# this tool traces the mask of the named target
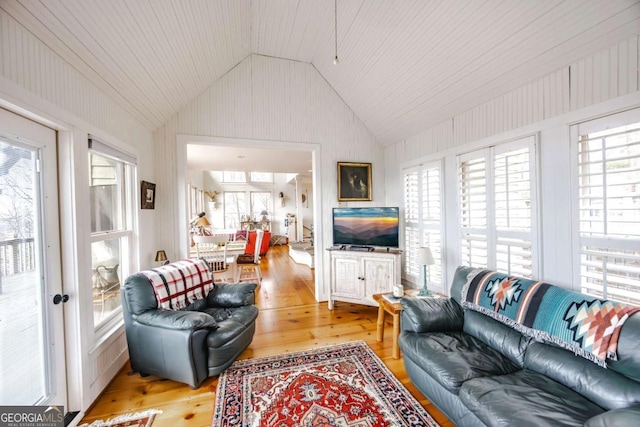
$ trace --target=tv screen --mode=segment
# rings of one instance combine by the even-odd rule
[[[395,207],[373,207],[369,208],[333,208],[333,235],[334,245],[362,245],[386,247],[391,247],[395,248],[399,247],[399,208]]]

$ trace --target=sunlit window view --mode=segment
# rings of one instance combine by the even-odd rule
[[[128,181],[131,177],[131,166],[121,161],[97,154],[92,152],[89,156],[90,180],[91,247],[92,267],[91,282],[94,318],[94,326],[98,327],[121,310],[120,283],[129,271],[130,243],[132,236],[131,206]]]
[[[5,405],[22,404],[29,402],[36,403],[47,394],[45,368],[46,351],[43,345],[44,337],[41,267],[39,260],[39,250],[41,243],[37,225],[39,220],[36,162],[36,151],[0,139],[0,402]]]
[[[581,291],[596,296],[640,305],[640,122],[632,125],[581,135],[578,144],[578,160],[580,260]]]

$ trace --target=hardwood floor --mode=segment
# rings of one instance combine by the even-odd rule
[[[314,286],[313,271],[306,266],[295,264],[288,255],[287,246],[273,246],[261,263],[263,280],[257,291],[257,304],[261,310],[257,322],[256,334],[250,347],[241,354],[240,359],[263,357],[362,339],[371,347],[393,373],[443,427],[454,425],[428,401],[421,394],[408,379],[402,359],[395,360],[391,356],[391,319],[387,316],[384,343],[376,342],[377,308],[356,304],[338,303],[331,312],[325,303],[316,303],[313,291]],[[159,408],[164,412],[156,417],[152,427],[211,427],[211,422],[218,378],[208,378],[198,390],[192,390],[186,385],[152,376],[143,378],[136,374],[130,375],[128,362],[90,409],[81,423],[89,423],[94,420],[111,418],[121,414]]]

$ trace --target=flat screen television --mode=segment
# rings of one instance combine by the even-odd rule
[[[363,207],[361,208],[333,208],[333,242],[335,246],[348,245],[360,245],[386,247],[395,248],[399,247],[399,207]]]

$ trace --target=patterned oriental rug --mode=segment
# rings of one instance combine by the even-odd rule
[[[393,375],[373,351],[362,340],[340,345],[271,357],[236,361],[219,378],[213,421],[213,427],[233,426],[278,427],[292,426],[355,427],[401,426],[439,426]]]

